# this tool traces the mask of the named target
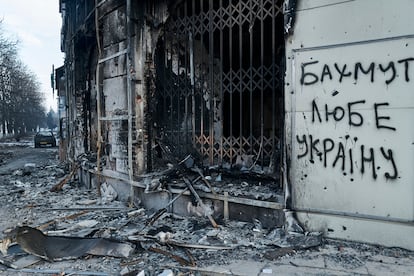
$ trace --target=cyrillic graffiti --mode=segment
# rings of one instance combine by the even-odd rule
[[[357,145],[358,139],[357,137],[350,139],[349,135],[345,135],[341,141],[336,141],[332,138],[326,137],[320,138],[310,134],[306,135],[296,135],[296,140],[299,145],[301,152],[297,154],[297,159],[308,158],[311,164],[316,160],[322,163],[325,168],[332,167],[339,167],[345,173],[353,174],[357,169],[362,174],[367,173],[370,167],[372,179],[377,179],[380,172],[387,179],[394,179],[398,178],[398,170],[392,149],[381,146],[377,148],[371,147],[364,144]],[[396,132],[397,128],[391,123],[391,118],[387,113],[388,102],[376,102],[369,106],[363,99],[334,106],[327,104],[321,104],[317,99],[313,99],[311,104],[312,108],[312,116],[311,120],[313,124],[326,124],[344,121],[351,127],[359,128],[364,126],[367,121],[375,121],[374,129],[383,129]],[[389,166],[387,170],[381,168],[380,163],[385,163]],[[370,111],[361,114],[360,110]],[[373,116],[368,118],[365,116]]]
[[[343,62],[331,61],[327,62],[313,57],[300,63],[299,76],[298,80],[302,88],[302,93],[306,93],[311,87],[310,93],[315,93],[315,89],[320,89],[320,94],[315,95],[309,103],[311,112],[309,119],[304,114],[304,120],[310,121],[315,131],[299,132],[295,137],[297,146],[296,157],[300,160],[307,160],[311,164],[319,163],[324,168],[335,168],[341,171],[343,175],[366,175],[373,179],[384,178],[388,180],[394,180],[401,177],[398,167],[397,156],[392,144],[386,144],[392,133],[397,133],[399,126],[397,121],[392,118],[394,108],[389,100],[381,100],[380,95],[386,95],[377,90],[383,88],[387,90],[395,83],[404,86],[393,86],[393,90],[399,91],[414,79],[414,57],[410,54],[387,60],[358,60]],[[331,91],[330,95],[336,99],[340,93],[343,97],[347,92],[340,89],[352,89],[352,100],[342,102],[338,100],[330,101],[334,98],[327,98],[327,91]],[[385,138],[372,140],[375,144],[369,144],[367,133],[377,133]],[[364,133],[362,138],[358,135],[359,129]],[[356,99],[355,95],[366,95]],[[343,128],[342,134],[338,126]],[[326,133],[336,133],[334,136]],[[333,131],[328,131],[331,126]],[[354,176],[350,179],[354,182]]]
[[[349,125],[354,127],[358,127],[363,126],[364,122],[364,118],[362,114],[354,109],[357,107],[366,109],[372,107],[366,105],[366,101],[364,100],[349,102],[344,106],[339,106],[331,107],[327,104],[324,105],[323,110],[325,115],[322,118],[321,111],[320,113],[321,108],[316,101],[316,98],[312,102],[312,122],[327,123],[331,121],[339,122],[345,119]],[[379,109],[384,106],[389,106],[389,102],[384,102],[380,103],[374,103],[373,107],[374,115],[377,130],[382,128],[395,131],[397,129],[394,127],[386,124],[386,120],[387,121],[391,120],[390,116],[382,116],[385,114]]]
[[[340,83],[347,78],[351,78],[356,83],[362,78],[368,78],[371,83],[378,82],[382,82],[388,85],[395,81],[398,76],[403,76],[406,83],[410,81],[410,75],[412,72],[410,65],[414,60],[414,56],[394,61],[390,61],[387,63],[380,63],[372,62],[368,64],[364,64],[360,62],[356,62],[353,64],[340,64],[336,63],[330,64],[323,64],[321,67],[318,60],[307,62],[301,64],[301,70],[300,85],[313,85],[319,82],[322,83],[329,81],[337,81]]]
[[[302,150],[297,156],[298,159],[304,158],[308,158],[311,163],[315,163],[315,160],[321,162],[325,168],[330,167],[334,168],[338,166],[344,173],[346,172],[352,174],[358,169],[362,175],[367,172],[367,167],[371,167],[371,174],[374,179],[377,179],[381,166],[377,165],[386,163],[388,165],[388,169],[384,169],[383,176],[387,179],[396,179],[398,176],[398,169],[394,158],[392,149],[386,149],[382,147],[377,148],[369,147],[363,144],[357,146],[358,139],[356,136],[351,140],[349,136],[345,136],[345,141],[335,141],[330,138],[323,138],[315,137],[312,135],[296,135],[296,140]],[[347,144],[352,144],[352,146],[347,147]],[[357,168],[356,164],[360,164]]]

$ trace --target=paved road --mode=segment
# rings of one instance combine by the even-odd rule
[[[18,169],[24,168],[25,165],[29,163],[34,163],[35,165],[39,165],[45,163],[50,159],[56,158],[58,147],[50,147],[34,148],[32,143],[28,143],[23,141],[22,143],[12,143],[14,144],[6,143],[0,143],[0,156],[2,156],[6,159],[0,164],[0,175],[10,174],[12,172]]]
[[[25,190],[32,191],[27,187],[39,185],[37,184],[44,180],[38,180],[39,177],[30,175],[22,176],[13,175],[14,172],[19,169],[24,169],[25,165],[29,163],[33,163],[36,171],[40,169],[45,165],[54,164],[58,153],[58,148],[47,147],[39,148],[34,148],[33,143],[33,139],[29,138],[25,140],[17,143],[14,141],[4,142],[0,142],[0,229],[0,237],[3,230],[9,227],[14,226],[22,222],[22,218],[27,217],[25,212],[29,212],[29,209],[22,211],[17,211],[19,204],[16,205],[20,197],[26,197],[20,192]]]

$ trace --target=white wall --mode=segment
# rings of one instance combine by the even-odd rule
[[[410,16],[414,8],[414,0],[355,0],[351,1],[301,0],[297,9],[293,34],[287,38],[286,112],[286,137],[290,158],[290,179],[294,209],[300,210],[297,217],[311,230],[324,230],[328,236],[414,249],[414,166],[414,26]]]

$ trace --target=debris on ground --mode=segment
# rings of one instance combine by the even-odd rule
[[[368,275],[378,266],[388,264],[397,272],[402,272],[397,268],[414,264],[414,253],[407,250],[325,239],[321,233],[308,233],[294,230],[294,219],[281,228],[265,228],[259,219],[248,222],[220,219],[214,222],[205,217],[182,217],[168,212],[168,207],[183,194],[177,194],[161,210],[148,210],[140,206],[131,207],[120,201],[109,185],[101,185],[101,192],[94,188],[90,190],[80,186],[75,174],[71,175],[74,167],[67,164],[56,164],[56,159],[52,158],[46,162],[30,165],[30,173],[23,173],[25,166],[3,173],[0,183],[1,220],[0,225],[1,241],[0,272],[10,275],[21,273],[111,275],[259,275],[277,275],[286,266],[296,270],[305,267],[308,272],[313,268],[320,269],[330,275],[353,273]],[[158,189],[167,183],[180,187],[183,192],[189,192],[198,201],[199,185],[221,194],[225,191],[235,196],[238,192],[255,197],[254,188],[248,184],[236,187],[230,185],[226,172],[195,170],[191,160],[187,160],[187,167],[183,169],[173,165],[168,170],[150,175],[147,179]],[[235,262],[241,270],[243,265],[260,264],[257,274],[251,274],[235,269],[221,270],[225,267],[232,267]],[[245,178],[238,176],[241,182],[262,182],[265,189],[266,178]],[[62,182],[61,192],[51,192],[51,188]],[[172,181],[172,179],[183,179],[182,183]],[[267,198],[263,191],[263,198]]]
[[[135,248],[128,244],[101,238],[88,238],[78,237],[54,236],[46,235],[39,230],[28,226],[18,226],[10,232],[6,239],[6,244],[16,242],[21,248],[25,252],[42,258],[49,261],[55,261],[69,259],[76,259],[86,255],[107,256],[126,258],[130,256],[134,249]]]

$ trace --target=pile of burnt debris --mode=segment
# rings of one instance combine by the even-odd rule
[[[77,165],[70,168],[66,163],[56,165],[46,164],[39,166],[27,164],[22,168],[3,176],[0,186],[3,222],[1,224],[2,238],[1,246],[0,270],[40,273],[76,273],[92,275],[120,274],[125,275],[174,275],[179,272],[200,274],[203,267],[228,263],[232,260],[274,260],[299,251],[318,247],[322,242],[322,235],[318,233],[288,232],[286,227],[276,228],[265,228],[259,219],[248,222],[231,220],[221,217],[214,217],[204,207],[202,216],[184,217],[168,212],[168,207],[183,194],[178,194],[160,210],[146,209],[139,205],[131,207],[127,202],[118,201],[117,194],[111,185],[104,183],[97,189],[88,190],[80,186],[76,178]],[[183,179],[185,186],[182,190],[190,193],[194,200],[194,206],[203,207],[203,201],[199,195],[200,185],[205,185],[209,192],[220,192],[226,185],[212,187],[208,177],[194,165],[194,160],[189,156],[156,176],[152,175],[148,183],[148,191],[158,189],[157,185],[168,182],[178,185],[175,179]],[[198,175],[198,181],[192,178],[193,174]],[[214,183],[222,182],[217,179]]]

